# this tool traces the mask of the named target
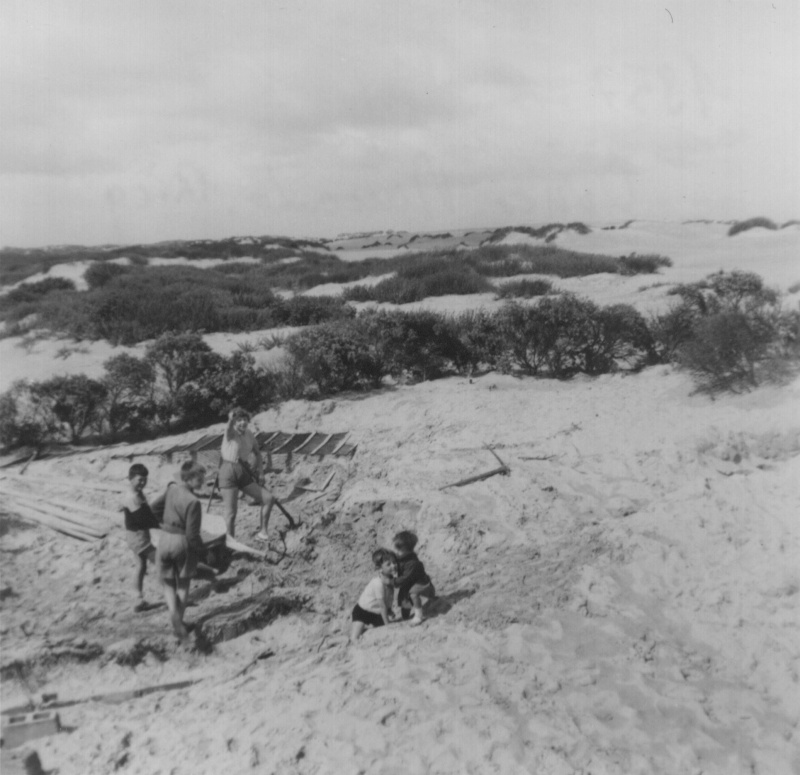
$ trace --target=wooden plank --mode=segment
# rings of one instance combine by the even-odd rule
[[[299,434],[294,434],[285,442],[279,447],[272,450],[273,454],[287,454],[293,452],[303,445],[311,436],[311,433],[301,433]]]
[[[293,450],[297,454],[309,455],[313,454],[312,450],[317,447],[322,445],[329,436],[329,434],[324,434],[317,432],[309,435],[309,438],[302,444]]]
[[[46,495],[38,497],[34,493],[22,491],[6,487],[0,488],[0,494],[5,494],[11,497],[28,500],[34,503],[41,502],[63,510],[69,515],[84,515],[84,522],[92,521],[107,528],[111,521],[107,513],[91,506],[87,506],[77,501],[69,502]]]
[[[97,536],[91,535],[81,530],[75,525],[64,520],[55,517],[51,517],[42,513],[22,506],[18,504],[9,504],[9,506],[17,516],[42,525],[74,538],[88,542],[99,540]]]
[[[11,495],[8,500],[9,504],[24,507],[58,519],[64,520],[83,532],[93,535],[98,538],[101,538],[108,534],[109,530],[107,526],[98,524],[92,521],[86,520],[82,520],[79,516],[75,516],[53,507],[46,503]]]

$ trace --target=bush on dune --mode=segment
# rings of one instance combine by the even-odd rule
[[[499,287],[497,291],[497,298],[501,299],[512,298],[531,298],[548,294],[552,291],[552,282],[545,280],[540,280],[522,279],[522,280],[506,283]]]
[[[710,392],[749,390],[764,382],[780,380],[794,369],[798,359],[798,313],[783,311],[777,292],[764,286],[762,278],[753,273],[735,271],[730,273],[721,272],[711,275],[701,282],[679,286],[671,291],[682,299],[679,305],[658,320],[664,325],[653,330],[657,349],[668,352],[678,364],[690,372],[699,391]]]
[[[728,236],[734,236],[739,233],[755,228],[764,228],[770,230],[777,230],[778,226],[774,222],[767,218],[763,217],[756,217],[741,221],[737,221],[728,229]]]

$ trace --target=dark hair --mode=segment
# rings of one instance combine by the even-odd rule
[[[379,569],[386,560],[398,561],[396,556],[393,551],[381,548],[372,553],[372,560],[375,566]]]
[[[409,531],[401,531],[394,536],[393,543],[400,546],[409,551],[413,551],[418,542],[417,536],[413,533]]]
[[[235,421],[244,418],[249,421],[251,418],[250,413],[246,410],[240,407],[237,407],[231,410],[231,419]]]
[[[137,463],[132,465],[129,469],[128,475],[128,479],[132,479],[137,476],[148,477],[149,473],[148,469],[141,463]]]
[[[190,460],[188,460],[181,465],[180,472],[180,477],[183,482],[187,482],[190,480],[200,476],[205,476],[206,471],[205,467],[198,463]]]

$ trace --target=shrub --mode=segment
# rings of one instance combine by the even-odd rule
[[[39,447],[47,437],[48,429],[42,418],[37,414],[35,405],[31,402],[28,384],[24,381],[16,381],[11,388],[0,396],[0,445],[7,448],[11,449],[21,446],[28,446]]]
[[[538,305],[529,307],[515,302],[507,302],[496,316],[499,343],[501,343],[500,356],[505,355],[507,360],[530,374],[538,374],[546,364],[551,347],[555,344],[554,330],[548,323],[547,319]]]
[[[287,350],[307,386],[315,385],[320,394],[326,395],[353,389],[365,389],[379,386],[386,369],[375,346],[367,337],[363,327],[356,321],[344,321],[335,323],[326,323],[299,333],[289,338],[286,343]]]
[[[734,236],[739,233],[758,227],[773,230],[778,228],[776,224],[768,218],[762,217],[757,217],[746,220],[734,222],[728,230],[728,236]]]
[[[651,363],[668,363],[674,360],[680,347],[690,340],[693,334],[693,327],[696,316],[696,312],[689,303],[683,302],[672,307],[665,313],[651,316],[648,327],[653,341],[653,346],[651,352]]]
[[[735,310],[714,313],[695,322],[692,339],[682,345],[678,354],[678,363],[691,372],[700,391],[713,392],[728,390],[736,392],[757,386],[758,382],[756,369],[760,361],[765,361],[768,350],[774,339],[774,333],[769,326],[754,325],[754,320],[745,313]]]
[[[253,412],[263,411],[275,396],[274,384],[266,372],[256,368],[252,354],[235,353],[229,358],[217,357],[193,382],[185,383],[177,393],[175,404],[180,424],[194,428],[223,419],[232,405],[246,406]]]
[[[409,377],[415,380],[434,379],[466,365],[469,360],[458,334],[457,326],[453,320],[434,312],[421,311],[412,313],[390,312],[367,313],[359,318],[358,322],[379,353],[379,359],[388,373],[396,377]]]
[[[470,373],[478,369],[482,366],[496,367],[503,354],[504,344],[499,324],[499,316],[481,309],[467,311],[457,316],[453,322],[461,345],[460,358],[456,365],[460,372]]]
[[[788,369],[788,362],[797,360],[795,315],[782,311],[776,291],[764,287],[762,278],[755,274],[744,272],[719,272],[698,283],[680,286],[673,290],[683,299],[683,325],[691,321],[691,332],[674,351],[679,364],[690,371],[699,390],[708,392],[748,390],[765,380],[776,379]]]
[[[501,299],[512,298],[529,298],[549,294],[552,290],[552,284],[550,281],[538,279],[522,279],[522,280],[506,283],[499,287],[497,293],[497,298]]]
[[[104,383],[88,378],[85,374],[66,376],[58,376],[42,382],[30,383],[29,391],[32,402],[38,406],[42,415],[46,418],[46,427],[58,430],[73,443],[78,442],[85,430],[98,422],[107,393]]]
[[[106,285],[115,278],[126,274],[130,271],[129,267],[107,261],[94,261],[86,270],[84,274],[84,278],[90,288],[100,288]]]
[[[620,257],[620,274],[627,275],[632,275],[650,273],[656,273],[660,267],[671,267],[673,262],[669,258],[655,254],[639,255],[633,253],[626,257]]]
[[[152,363],[142,358],[137,358],[126,353],[122,353],[107,360],[104,364],[105,374],[102,381],[106,388],[107,394],[104,410],[106,424],[112,436],[123,430],[138,434],[147,430],[155,415],[155,384],[156,376]]]

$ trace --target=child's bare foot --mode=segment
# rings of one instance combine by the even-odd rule
[[[256,534],[255,538],[261,541],[265,541],[265,542],[269,540],[269,537],[267,533],[263,531],[260,531],[260,532]]]

